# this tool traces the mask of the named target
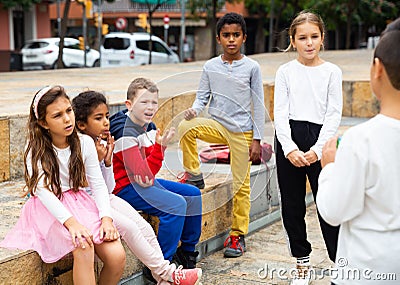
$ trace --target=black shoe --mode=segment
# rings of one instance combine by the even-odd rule
[[[178,182],[188,184],[194,185],[200,189],[204,189],[205,185],[202,173],[198,174],[199,175],[194,175],[188,172],[184,172],[179,175],[178,176]]]
[[[178,248],[173,258],[173,262],[178,265],[182,265],[184,269],[191,269],[196,268],[196,261],[197,257],[199,254],[200,253],[196,251],[194,252],[185,251],[179,247]]]
[[[145,283],[143,284],[150,285],[157,284],[157,282],[152,275],[151,271],[148,267],[144,266],[142,272],[145,279]]]
[[[228,237],[224,243],[225,250],[224,252],[224,256],[230,258],[234,258],[242,256],[245,251],[246,251],[245,240],[243,235],[238,236],[234,236],[232,235]]]

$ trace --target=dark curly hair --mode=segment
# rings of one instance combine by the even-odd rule
[[[82,92],[72,99],[72,105],[75,115],[75,121],[80,122],[87,123],[88,118],[95,108],[102,104],[107,105],[107,99],[102,93],[90,90]]]
[[[247,30],[245,21],[242,15],[232,12],[226,14],[221,18],[219,19],[216,26],[217,28],[217,34],[218,38],[220,36],[220,32],[223,26],[226,24],[230,25],[231,24],[239,24],[241,27],[244,35],[247,35]]]

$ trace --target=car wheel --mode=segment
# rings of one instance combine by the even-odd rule
[[[97,61],[96,59],[93,65],[93,67],[100,67],[100,62],[98,58]]]
[[[51,67],[51,69],[60,69],[60,67],[58,67],[57,60],[56,60]],[[62,62],[63,64],[63,68],[66,68],[67,67],[64,62]]]

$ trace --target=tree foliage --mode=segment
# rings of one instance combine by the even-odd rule
[[[0,0],[0,4],[2,4],[4,8],[4,9],[8,9],[19,6],[23,8],[24,10],[28,10],[32,5],[42,2],[42,0]]]
[[[351,44],[352,29],[353,25],[361,25],[368,28],[373,26],[377,33],[385,28],[388,20],[394,19],[397,17],[400,10],[400,2],[395,0],[390,1],[386,0],[311,0],[304,8],[313,8],[322,16],[326,24],[328,30],[337,30],[342,26],[346,27],[345,47],[346,49],[350,48]]]
[[[386,27],[387,22],[398,17],[400,10],[400,1],[396,0],[298,0],[246,0],[244,3],[250,14],[258,18],[259,24],[257,29],[263,29],[263,34],[258,30],[256,39],[263,35],[269,34],[265,28],[266,19],[273,15],[273,34],[271,35],[274,39],[274,47],[276,44],[277,35],[282,31],[289,27],[291,21],[297,13],[303,10],[309,10],[317,12],[323,19],[326,25],[327,31],[333,31],[337,34],[335,42],[339,41],[339,33],[345,26],[345,48],[350,48],[352,37],[354,37],[354,25],[362,27],[366,30],[373,27],[377,34]],[[338,47],[338,42],[335,46]]]

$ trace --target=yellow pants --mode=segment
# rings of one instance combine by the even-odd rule
[[[183,120],[178,127],[178,131],[180,139],[180,147],[183,153],[183,166],[186,172],[196,175],[201,173],[200,168],[200,163],[198,158],[197,139],[210,143],[227,144],[230,149],[230,162],[233,181],[233,189],[234,193],[233,200],[233,207],[231,232],[230,234],[235,236],[248,234],[248,230],[250,209],[250,176],[249,147],[253,139],[253,131],[241,132],[231,132],[215,120],[206,118],[195,118],[191,120]]]

